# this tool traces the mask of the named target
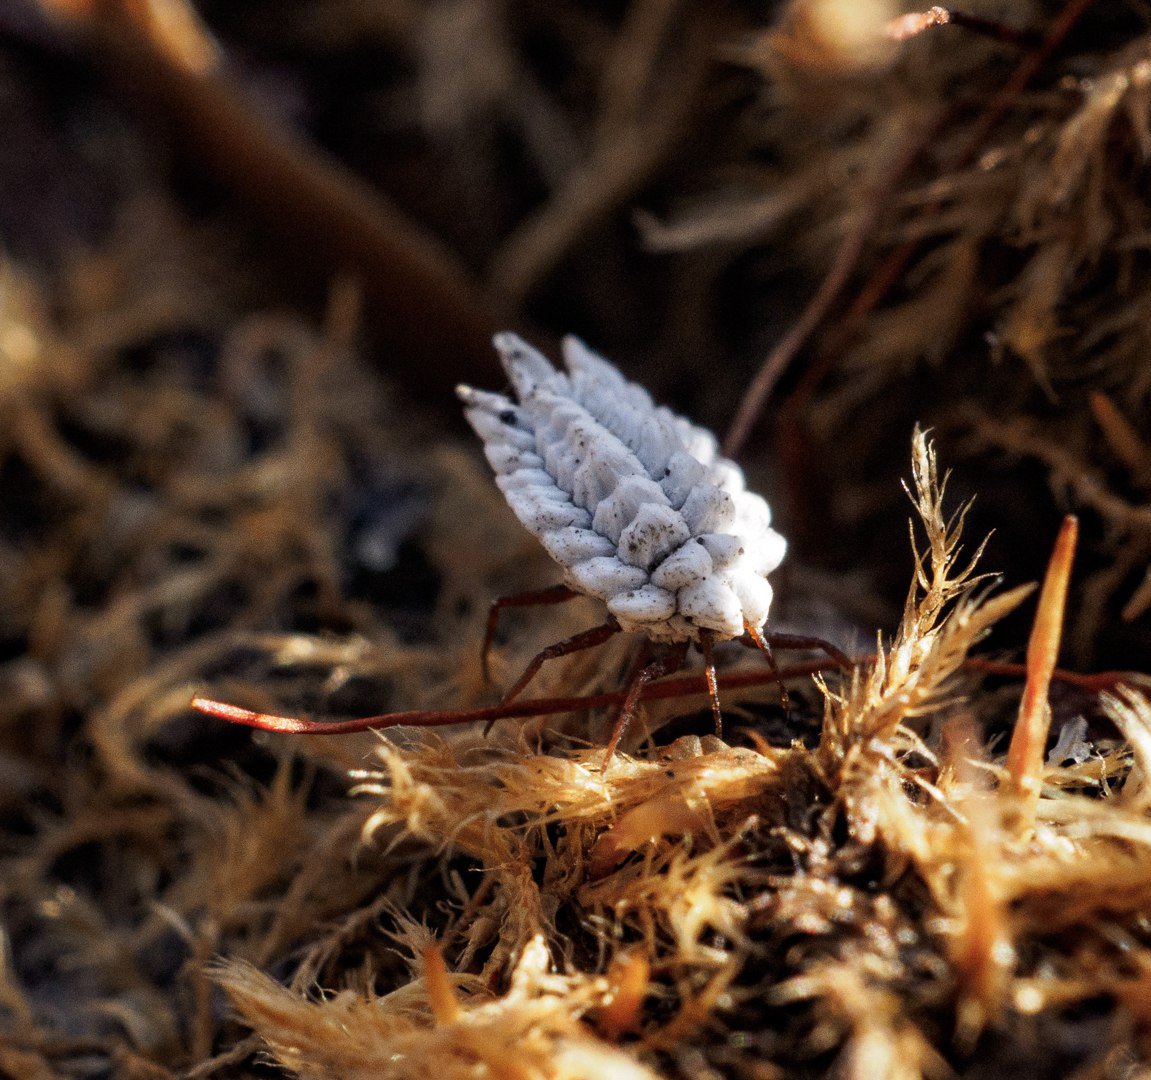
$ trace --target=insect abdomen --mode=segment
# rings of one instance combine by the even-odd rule
[[[762,498],[745,490],[740,469],[717,455],[714,436],[666,409],[655,407],[647,393],[573,338],[564,342],[569,374],[556,371],[542,355],[514,335],[502,334],[495,341],[519,401],[461,386],[458,392],[511,508],[564,571],[565,582],[576,590],[604,601],[624,629],[639,630],[660,641],[698,640],[700,628],[728,638],[743,634],[745,620],[758,628],[766,621],[772,590],[765,577],[782,559],[786,543],[770,527],[770,511]]]

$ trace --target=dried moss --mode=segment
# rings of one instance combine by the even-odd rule
[[[1148,20],[1139,6],[1085,5],[1047,53],[1035,51],[1069,7],[983,5],[1032,35],[995,40],[943,25],[898,44],[877,35],[897,11],[888,4],[793,0],[770,27],[642,0],[620,17],[584,5],[523,3],[496,10],[461,1],[428,6],[309,4],[289,19],[258,4],[205,6],[228,47],[238,42],[309,80],[386,53],[390,80],[348,88],[320,133],[392,184],[403,167],[447,179],[408,192],[408,204],[523,309],[651,369],[706,421],[722,415],[749,381],[748,362],[858,238],[841,290],[784,374],[767,444],[748,444],[749,471],[781,470],[792,559],[781,575],[781,617],[876,651],[852,676],[795,681],[789,718],[756,657],[721,653],[729,743],[715,739],[702,685],[646,704],[627,744],[602,768],[609,709],[429,732],[406,728],[336,740],[248,734],[189,711],[196,690],[258,709],[336,715],[487,704],[477,651],[492,597],[554,582],[554,568],[507,512],[475,452],[399,395],[422,378],[393,360],[387,387],[365,370],[356,287],[338,280],[321,323],[273,304],[243,216],[226,207],[209,227],[189,220],[136,157],[138,191],[97,247],[73,244],[46,278],[6,264],[0,355],[0,1072],[18,1077],[254,1077],[277,1065],[300,1076],[1101,1076],[1148,1070],[1151,714],[1147,675],[1056,681],[1051,692],[1052,748],[1031,827],[1006,758],[1020,682],[968,662],[1001,619],[1030,620],[1025,567],[1042,569],[1059,509],[1083,513],[1084,551],[1065,621],[1082,664],[1145,655],[1147,540],[1146,195]],[[594,604],[509,613],[492,669],[506,686],[540,647],[593,623]],[[532,692],[564,697],[616,691],[633,663],[635,642],[545,665]],[[944,498],[930,441],[915,437],[910,480],[917,550],[902,545],[906,418],[935,424],[964,499],[975,492],[980,523],[963,538],[963,499]],[[998,589],[974,567],[984,523],[1004,529],[986,568],[1013,570]],[[364,148],[402,128],[414,144],[382,166]],[[887,619],[883,583],[894,581],[907,600]],[[1027,57],[1039,58],[1029,79],[999,98]]]

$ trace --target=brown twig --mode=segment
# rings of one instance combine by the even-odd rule
[[[1040,39],[1040,35],[1034,30],[1012,27],[999,21],[956,9],[935,6],[925,11],[906,14],[891,20],[885,28],[886,35],[896,41],[902,42],[918,35],[931,28],[946,25],[955,25],[1004,43],[1019,47],[1035,45]]]
[[[371,302],[364,306],[394,363],[391,369],[407,387],[443,402],[459,379],[499,380],[488,341],[501,322],[498,310],[452,253],[344,166],[282,129],[250,105],[225,72],[220,53],[188,4],[174,2],[165,6],[182,14],[175,22],[150,17],[150,6],[129,0],[111,0],[83,5],[57,0],[39,0],[45,9],[85,37],[111,82],[152,110],[160,106],[190,158],[219,184],[245,201],[290,248],[293,258],[320,256],[325,277],[342,272],[360,278]]]
[[[183,1074],[180,1080],[205,1080],[229,1066],[235,1065],[254,1055],[264,1044],[264,1040],[257,1034],[251,1034],[244,1038],[216,1056],[201,1062]]]
[[[1092,414],[1112,452],[1122,463],[1136,483],[1146,486],[1151,465],[1151,451],[1146,443],[1111,398],[1101,391],[1094,391],[1089,398]]]
[[[1151,677],[1142,676],[1137,673],[1117,670],[1091,673],[1078,673],[1056,668],[1052,674],[1052,681],[1079,688],[1090,693],[1114,692],[1119,686],[1151,682]],[[969,658],[964,662],[963,669],[984,674],[1012,677],[1025,677],[1027,673],[1027,664],[994,661],[978,658]]]
[[[496,885],[496,877],[489,874],[484,877],[475,891],[468,899],[458,914],[446,927],[441,938],[441,949],[446,953],[449,947],[469,923],[473,920],[480,909],[486,902]]]

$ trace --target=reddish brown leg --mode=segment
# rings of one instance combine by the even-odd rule
[[[822,651],[839,666],[843,669],[850,671],[854,666],[849,657],[835,646],[823,639],[817,637],[785,634],[769,634],[764,637],[767,644],[773,648]]]
[[[505,694],[501,700],[501,704],[505,704],[515,699],[529,683],[546,661],[597,646],[621,630],[615,618],[610,618],[607,622],[575,635],[541,650],[528,665],[517,681]]]
[[[485,683],[490,683],[489,654],[497,631],[500,611],[505,607],[540,606],[562,603],[573,598],[578,594],[566,586],[558,585],[546,589],[512,595],[499,598],[492,602],[489,611],[485,635],[481,652],[481,668]]]
[[[644,687],[653,680],[672,674],[679,670],[683,663],[690,643],[682,642],[672,645],[664,656],[643,667],[633,678],[615,723],[610,740],[606,749],[602,770],[605,771],[620,741],[626,730]]]
[[[700,644],[705,662],[705,674],[716,730],[717,737],[722,738],[722,716],[717,683],[713,652],[713,644],[714,636],[712,630],[700,629]]]
[[[771,646],[760,630],[745,621],[745,630],[755,647],[759,649],[765,657],[770,671],[778,686],[780,694],[780,702],[785,711],[785,715],[790,716],[790,699],[774,657]]]
[[[640,645],[630,663],[623,681],[623,686],[628,687],[641,670],[651,662],[653,657],[653,642],[644,636],[640,641]]]

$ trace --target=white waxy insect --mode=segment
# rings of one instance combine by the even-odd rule
[[[717,640],[738,638],[763,650],[774,668],[769,646],[822,649],[842,668],[852,662],[834,646],[815,638],[763,633],[773,593],[766,576],[782,562],[787,544],[770,526],[770,509],[763,498],[746,490],[742,470],[719,454],[715,435],[653,402],[647,392],[572,336],[562,343],[567,372],[557,371],[542,354],[509,332],[494,339],[515,398],[460,385],[457,391],[513,512],[563,569],[564,587],[499,599],[492,605],[483,649],[484,667],[502,606],[558,602],[580,593],[603,600],[611,616],[607,622],[540,651],[497,708],[478,710],[492,723],[547,660],[598,644],[621,630],[641,632],[664,653],[633,673],[607,747],[605,770],[647,683],[678,669],[692,643],[701,647],[717,734],[723,725],[711,645]],[[329,734],[399,723],[432,725],[480,718],[475,712],[396,713],[348,723],[326,723],[269,715],[199,698],[194,704],[209,714],[268,730]]]
[[[502,333],[493,339],[516,398],[460,386],[457,391],[511,509],[564,571],[564,583],[575,592],[601,599],[622,630],[639,631],[658,643],[700,642],[704,638],[729,639],[763,629],[773,594],[766,576],[782,562],[786,541],[772,527],[767,501],[746,489],[742,469],[719,454],[716,436],[664,407],[656,407],[648,393],[572,336],[562,342],[566,372],[557,371],[542,354],[512,333]]]
[[[572,336],[562,342],[566,371],[557,371],[544,356],[511,332],[493,339],[514,392],[514,398],[461,386],[456,389],[512,511],[563,569],[564,585],[544,592],[503,598],[492,604],[482,655],[485,668],[499,610],[504,606],[556,602],[580,593],[603,600],[611,616],[607,622],[540,651],[503,699],[506,704],[519,694],[545,661],[596,645],[621,630],[641,632],[666,651],[633,673],[607,748],[605,769],[648,682],[679,669],[691,644],[701,647],[717,735],[723,727],[712,649],[714,641],[737,638],[764,651],[779,680],[770,646],[823,649],[841,667],[851,666],[847,656],[821,639],[763,632],[773,593],[766,576],[781,564],[787,543],[771,526],[770,508],[762,497],[747,490],[738,465],[720,455],[715,435],[652,401],[648,393]]]

